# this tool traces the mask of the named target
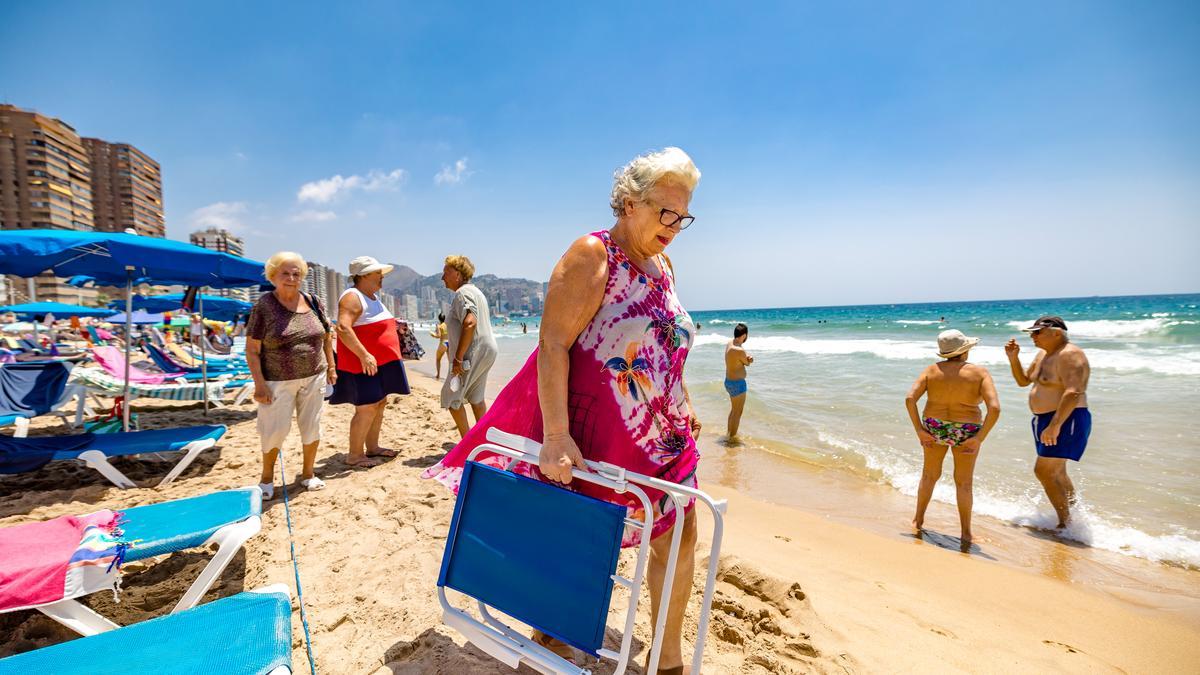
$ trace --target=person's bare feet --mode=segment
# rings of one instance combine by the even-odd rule
[[[344,461],[348,466],[355,468],[370,468],[378,466],[381,462],[364,454],[356,457],[352,455],[348,456]]]
[[[911,522],[912,526],[915,531],[921,531],[923,528],[923,518],[914,517],[914,518]]]
[[[393,458],[398,456],[398,451],[387,448],[380,447],[373,450],[367,450],[365,454],[368,457],[378,457]]]

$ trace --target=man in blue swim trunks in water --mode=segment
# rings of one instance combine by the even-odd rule
[[[1021,388],[1033,384],[1029,397],[1030,408],[1034,415],[1031,425],[1038,456],[1035,472],[1059,518],[1058,528],[1066,527],[1069,521],[1071,505],[1075,503],[1074,487],[1067,473],[1067,460],[1079,461],[1086,447],[1091,429],[1091,415],[1088,409],[1086,390],[1090,375],[1090,365],[1082,349],[1070,343],[1065,322],[1058,316],[1043,316],[1023,331],[1030,333],[1035,346],[1040,350],[1027,370],[1023,369],[1019,357],[1020,348],[1015,339],[1010,340],[1005,347],[1014,379]]]
[[[731,442],[736,437],[744,407],[748,388],[746,381],[746,366],[753,363],[754,359],[748,355],[743,346],[748,337],[748,326],[743,323],[738,323],[734,329],[734,338],[727,345],[725,353],[726,375],[724,386],[731,399],[731,411],[728,418],[728,438]]]

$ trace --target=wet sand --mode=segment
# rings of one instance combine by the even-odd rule
[[[888,508],[860,508],[839,477],[795,465],[776,465],[777,485],[747,485],[744,476],[759,474],[758,455],[705,446],[704,487],[730,503],[718,590],[705,658],[708,673],[962,671],[1170,672],[1190,669],[1200,662],[1200,629],[1192,605],[1121,593],[1101,583],[1081,583],[1077,570],[1089,558],[1056,543],[1065,573],[947,550],[945,540],[923,541],[908,536]],[[350,408],[329,407],[323,421],[325,437],[317,468],[329,487],[311,494],[293,487],[290,510],[318,672],[333,673],[512,673],[441,624],[434,585],[454,500],[439,484],[419,479],[420,471],[437,460],[455,441],[452,423],[432,394],[438,383],[413,372],[414,395],[396,398],[388,407],[382,438],[401,455],[371,470],[351,470],[342,463]],[[34,474],[0,477],[0,526],[95,510],[156,502],[256,483],[260,460],[252,404],[213,412],[207,420],[231,425],[227,436],[171,486],[118,491],[90,469],[57,462]],[[122,624],[165,614],[205,561],[208,552],[193,551],[126,568],[120,605],[107,593],[95,593],[85,601]],[[232,563],[205,600],[272,583],[293,585],[282,499],[265,503],[263,530]],[[37,612],[0,614],[0,656],[74,638],[73,634]],[[199,406],[142,402],[136,406],[146,428],[205,423]],[[163,470],[155,461],[123,460],[118,465],[144,486]],[[294,670],[308,671],[298,610],[293,613]],[[930,527],[953,533],[954,513],[931,512]],[[642,659],[648,638],[648,611],[641,612],[635,638]],[[293,434],[284,455],[289,472],[299,466],[298,439]],[[37,419],[32,434],[62,433],[59,422]],[[690,641],[696,629],[693,609],[684,636]],[[1002,535],[984,527],[978,536],[985,541]],[[595,672],[611,672],[611,665],[600,663]],[[787,507],[788,495],[805,509]],[[701,517],[701,540],[710,524]]]

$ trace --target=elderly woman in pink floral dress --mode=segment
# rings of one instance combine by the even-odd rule
[[[675,147],[635,158],[616,173],[610,203],[617,221],[612,228],[577,238],[555,267],[547,292],[538,348],[460,445],[424,474],[456,489],[466,457],[494,427],[543,442],[539,465],[532,475],[565,485],[572,482],[571,468],[587,469],[583,459],[607,462],[688,486],[695,486],[698,455],[695,440],[700,428],[683,381],[684,363],[692,343],[694,324],[676,296],[674,268],[663,251],[693,221],[688,204],[701,174],[687,154]],[[688,504],[683,518],[683,539],[665,626],[659,673],[684,673],[681,636],[684,611],[692,586],[696,529],[693,506]],[[649,576],[655,625],[669,546],[669,530],[678,515],[669,497],[656,493]],[[625,506],[638,518],[640,502],[630,495],[618,495],[588,483],[569,487]],[[539,642],[563,654],[570,649],[545,635],[534,635]],[[638,530],[629,529],[623,542],[628,547],[639,543]]]

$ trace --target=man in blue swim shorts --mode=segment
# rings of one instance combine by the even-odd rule
[[[727,345],[725,353],[726,375],[724,386],[731,399],[731,411],[728,418],[728,438],[731,442],[736,437],[744,407],[748,388],[746,381],[746,366],[753,363],[754,359],[748,355],[743,346],[748,337],[748,326],[743,323],[738,323],[734,329],[734,337]]]
[[[1075,491],[1066,469],[1067,460],[1079,461],[1085,451],[1091,429],[1091,415],[1088,409],[1086,390],[1090,375],[1090,365],[1082,349],[1070,343],[1065,322],[1058,316],[1043,316],[1023,330],[1030,333],[1035,346],[1040,350],[1027,370],[1023,369],[1019,357],[1020,348],[1015,339],[1010,340],[1005,347],[1014,379],[1021,388],[1033,384],[1029,397],[1030,408],[1034,415],[1031,425],[1038,457],[1035,466],[1035,472],[1057,514],[1060,528],[1068,525],[1071,505],[1075,504]]]

